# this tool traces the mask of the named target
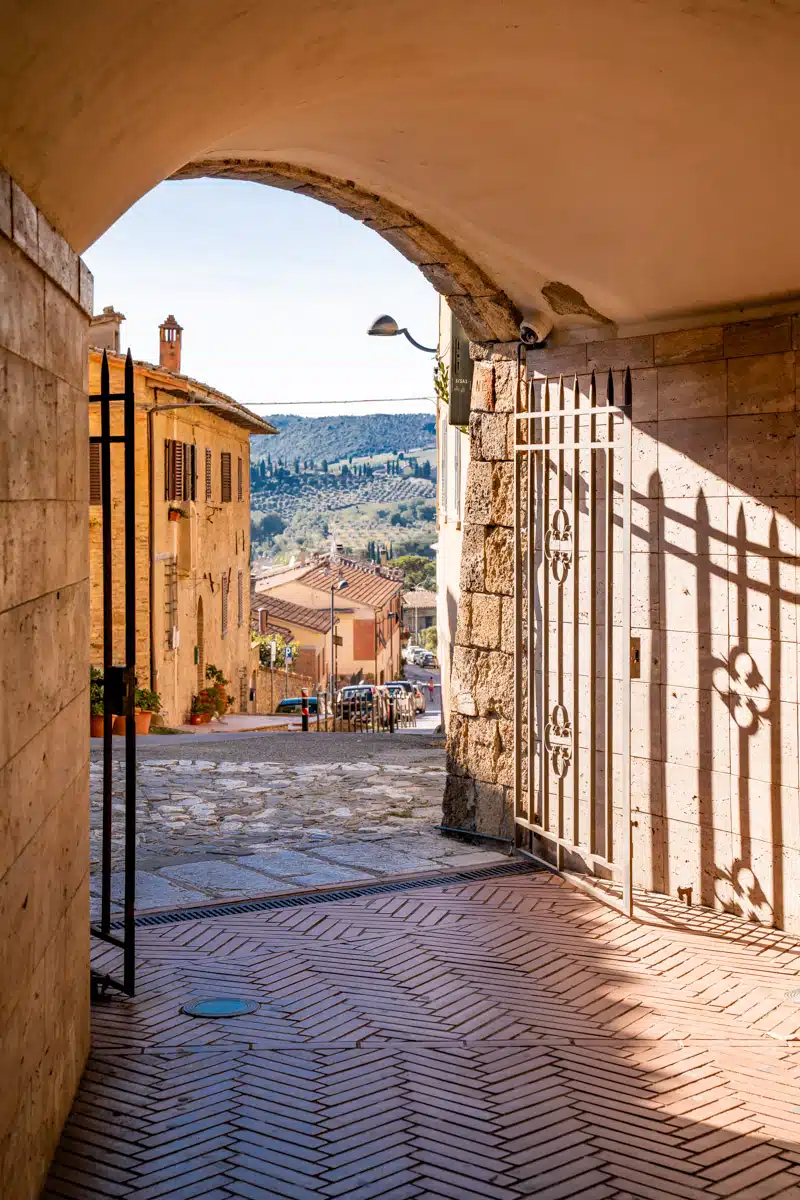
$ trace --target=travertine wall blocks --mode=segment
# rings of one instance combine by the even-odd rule
[[[11,184],[10,175],[0,166],[0,233],[7,238],[11,238],[12,234]]]
[[[84,342],[88,318],[79,306],[81,275],[89,295],[91,275],[20,188],[0,169],[0,478],[0,672],[5,683],[0,711],[0,981],[0,1196],[37,1197],[88,1053],[89,909],[88,884],[88,644],[87,413]]]
[[[718,326],[656,334],[654,340],[654,359],[657,366],[665,366],[682,363],[711,360],[723,357],[723,328]]]
[[[800,313],[630,338],[558,344],[525,352],[528,379],[563,376],[567,391],[576,372],[584,404],[593,370],[612,373],[620,390],[626,365],[631,367],[633,387],[633,547],[631,604],[635,635],[641,638],[643,677],[632,685],[632,748],[635,884],[675,895],[678,888],[692,887],[693,900],[800,932],[800,516],[798,417]],[[445,802],[454,823],[502,836],[512,834],[512,745],[513,661],[516,637],[513,589],[513,417],[509,422],[505,460],[500,455],[499,415],[513,410],[516,387],[516,347],[472,347],[476,365],[472,448],[454,678],[460,695],[449,730],[450,773]],[[615,640],[615,659],[625,649]]]
[[[763,319],[731,324],[724,327],[724,354],[726,358],[732,357],[767,354],[783,352],[792,348],[792,316],[779,316]]]

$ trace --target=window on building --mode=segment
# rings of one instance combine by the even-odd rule
[[[221,628],[222,636],[226,635],[228,631],[228,612],[229,590],[229,575],[227,572],[222,575],[221,586]]]
[[[454,494],[454,512],[456,521],[460,523],[461,517],[461,447],[462,435],[459,429],[455,429],[454,438],[453,471],[454,481],[453,479]]]
[[[243,571],[240,569],[237,574],[237,590],[238,612],[238,625],[241,626],[244,622],[244,580]]]
[[[243,460],[240,456],[237,461],[237,498],[240,503],[243,499]]]
[[[212,502],[212,450],[206,447],[205,454],[205,498],[206,502]]]
[[[231,452],[221,452],[221,500],[223,503],[232,501],[232,493],[231,486],[232,482],[231,473]]]
[[[101,469],[101,448],[100,443],[89,443],[89,505],[98,505],[102,504]]]
[[[177,501],[196,500],[196,448],[194,444],[185,443],[165,438],[164,476],[165,480],[165,499],[169,501]]]
[[[447,515],[447,450],[448,426],[446,415],[440,427],[440,451],[439,506],[442,518],[446,521]]]
[[[164,561],[164,589],[165,641],[167,649],[176,649],[178,644],[178,631],[177,627],[178,611],[178,583],[177,558],[172,557]]]

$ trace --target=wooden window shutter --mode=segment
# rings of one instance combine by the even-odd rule
[[[173,483],[171,499],[183,500],[184,496],[184,444],[173,440],[172,445],[173,473]]]
[[[102,504],[101,469],[101,447],[99,443],[90,443],[89,448],[89,505],[98,505]]]
[[[206,502],[211,502],[212,498],[212,452],[210,448],[206,448],[205,453],[205,496]]]
[[[185,500],[196,500],[196,446],[193,444],[183,444],[184,479],[183,484],[183,493],[182,498]]]
[[[231,502],[231,491],[232,482],[231,475],[231,452],[221,452],[221,498],[222,502]]]
[[[229,583],[229,577],[228,573],[223,573],[221,581],[221,603],[222,607],[221,624],[221,631],[223,636],[227,635],[228,627],[228,605]]]
[[[164,443],[164,484],[165,490],[164,494],[165,500],[170,500],[172,496],[173,463],[172,454],[172,442],[167,438]]]
[[[238,623],[240,627],[243,624],[244,620],[244,582],[243,571],[239,569],[237,577],[238,603]]]
[[[237,461],[237,497],[240,502],[243,500],[243,460],[240,456]]]

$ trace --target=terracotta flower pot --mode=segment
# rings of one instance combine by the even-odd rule
[[[113,721],[112,733],[116,735],[125,735],[126,731],[126,717],[123,715],[115,715]]]
[[[135,723],[137,735],[145,735],[149,734],[153,714],[149,711],[140,711],[135,714]]]
[[[178,522],[181,518],[181,514],[173,510],[168,513],[168,520],[172,522]]]
[[[201,713],[201,723],[205,724],[210,723],[212,715],[211,713]]]
[[[90,737],[102,737],[103,735],[104,717],[101,715],[97,716],[93,715],[90,718]]]
[[[199,713],[190,713],[189,723],[194,726],[198,726],[203,723],[203,715]]]

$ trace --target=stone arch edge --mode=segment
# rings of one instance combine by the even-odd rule
[[[518,338],[521,315],[512,301],[491,279],[488,275],[450,240],[409,211],[346,180],[342,180],[311,169],[287,163],[232,159],[208,159],[189,162],[171,175],[170,179],[224,178],[257,183],[295,192],[329,205],[371,228],[418,268],[438,293],[444,297],[470,339],[475,342],[513,341]]]

